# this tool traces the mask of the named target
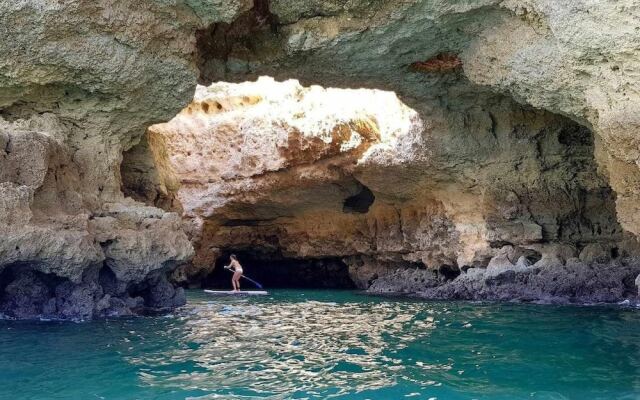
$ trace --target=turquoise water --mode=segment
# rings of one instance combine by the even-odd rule
[[[0,321],[0,399],[326,399],[640,399],[640,310],[611,307],[568,307],[456,302],[423,302],[366,297],[348,291],[281,291],[259,298],[216,299],[195,291],[189,294],[189,305],[168,316],[118,319],[80,323]]]

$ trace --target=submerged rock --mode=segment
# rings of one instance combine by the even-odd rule
[[[148,289],[147,296],[145,296],[145,305],[149,307],[157,309],[172,308],[184,305],[186,303],[186,299],[184,289],[180,287],[175,288],[167,279],[163,274],[150,282],[150,285]]]

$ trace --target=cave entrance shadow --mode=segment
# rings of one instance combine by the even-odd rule
[[[281,257],[267,256],[257,253],[238,250],[240,251],[225,251],[216,261],[214,271],[204,278],[202,284],[203,288],[230,289],[232,273],[224,269],[224,265],[229,264],[229,254],[236,254],[247,276],[260,283],[266,288],[319,289],[354,289],[355,285],[348,274],[348,266],[339,258],[296,259]],[[243,289],[252,289],[256,286],[244,278],[241,283]]]

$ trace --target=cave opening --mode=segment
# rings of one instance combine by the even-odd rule
[[[420,122],[417,112],[403,102],[394,92],[382,90],[304,87],[297,80],[277,81],[267,75],[256,80],[239,83],[217,82],[207,87],[198,85],[193,101],[170,121],[150,126],[140,142],[124,151],[120,169],[122,193],[135,200],[180,214],[191,238],[196,253],[192,264],[175,274],[174,282],[187,287],[230,288],[231,274],[222,268],[232,251],[238,255],[247,275],[270,288],[317,288],[348,289],[356,287],[338,248],[346,241],[333,232],[327,238],[323,256],[307,257],[300,249],[306,246],[323,247],[322,242],[294,244],[284,226],[289,223],[301,232],[309,232],[319,225],[329,232],[333,230],[332,223],[365,224],[377,206],[377,190],[360,171],[359,163],[381,146],[387,149],[402,145],[398,139],[418,130]],[[259,250],[269,247],[268,255]]]
[[[367,186],[363,186],[359,193],[356,194],[345,199],[343,205],[343,212],[348,213],[367,213],[375,200],[375,196],[371,190]]]
[[[230,289],[232,273],[223,267],[229,264],[229,256],[234,253],[242,265],[245,274],[268,289],[278,288],[295,289],[352,289],[356,287],[349,275],[348,267],[340,258],[334,257],[306,259],[299,259],[266,255],[259,251],[237,250],[224,251],[216,260],[214,270],[201,281],[202,288]],[[255,289],[256,285],[245,279],[241,279],[241,289]]]

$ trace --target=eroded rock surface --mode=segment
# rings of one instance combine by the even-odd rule
[[[9,317],[22,318],[35,318],[87,319],[97,316],[129,314],[143,309],[135,303],[131,308],[124,303],[113,306],[114,302],[125,302],[139,285],[148,285],[191,257],[193,248],[181,228],[181,221],[178,215],[128,200],[106,203],[92,210],[84,201],[81,171],[74,162],[67,147],[55,137],[61,134],[59,120],[51,113],[26,121],[0,122],[0,133],[4,146],[0,156],[0,237],[0,286],[4,291],[0,298],[0,312]],[[102,268],[109,269],[123,286],[119,293],[106,294],[96,272]],[[146,305],[151,308],[164,308],[169,303],[150,300]],[[176,305],[184,300],[177,299]]]
[[[125,199],[121,191],[120,166],[123,152],[135,144],[150,124],[172,118],[192,97],[198,72],[193,55],[196,30],[207,24],[231,20],[252,6],[246,2],[238,1],[221,4],[204,1],[18,1],[0,1],[0,24],[3,38],[0,48],[0,287],[0,312],[10,317],[83,318],[138,311],[143,307],[160,308],[180,303],[185,299],[168,290],[160,277],[190,258],[193,252],[178,215]],[[98,278],[98,272],[107,267],[124,288],[117,293],[107,293]],[[162,296],[152,295],[154,284],[177,299],[173,303]],[[143,304],[129,299],[139,291]]]
[[[571,259],[564,264],[558,263],[542,263],[524,268],[516,266],[505,266],[498,270],[472,268],[456,279],[436,287],[425,286],[414,291],[420,297],[433,299],[499,300],[535,301],[549,303],[563,303],[567,302],[590,303],[616,302],[629,297],[633,298],[636,294],[633,285],[633,277],[640,271],[637,258],[626,262],[596,263],[582,263],[575,259]]]
[[[165,274],[184,262],[177,274],[186,280],[206,278],[218,257],[234,250],[251,251],[270,260],[342,259],[359,288],[395,287],[400,291],[421,291],[432,297],[505,298],[564,297],[578,300],[610,301],[630,295],[629,276],[636,272],[640,215],[638,51],[640,10],[633,0],[611,2],[590,0],[336,1],[81,0],[56,2],[0,0],[0,137],[0,283],[3,313],[16,317],[48,316],[70,318],[126,313],[145,307],[178,305],[184,295],[166,283]],[[402,287],[402,281],[413,270],[435,275],[438,287]],[[497,290],[491,273],[500,264],[514,281]],[[539,283],[555,278],[569,282],[572,288],[559,289]],[[211,82],[252,82],[264,74],[283,80],[236,85]]]

